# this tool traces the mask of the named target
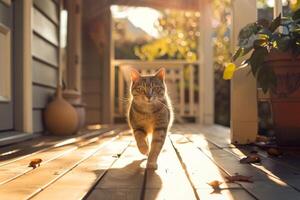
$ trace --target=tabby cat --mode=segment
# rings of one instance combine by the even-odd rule
[[[143,154],[148,156],[147,167],[149,169],[157,169],[157,158],[162,149],[167,133],[173,121],[173,113],[171,103],[167,92],[167,88],[165,82],[165,69],[161,68],[153,75],[140,75],[138,71],[132,69],[131,74],[130,100],[128,112],[128,119],[129,125],[133,131],[134,136],[136,140],[139,151]],[[151,148],[148,141],[148,134],[152,134]]]

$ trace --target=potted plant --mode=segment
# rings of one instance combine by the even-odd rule
[[[300,145],[300,55],[300,8],[290,17],[282,17],[280,15],[272,21],[262,20],[247,25],[239,32],[239,47],[232,58],[233,61],[247,54],[251,54],[249,58],[244,60],[241,64],[249,64],[252,75],[256,78],[258,85],[262,89],[264,93],[269,92],[274,124],[274,129],[278,145]],[[225,69],[224,76],[229,73],[235,71],[235,67],[232,63]]]

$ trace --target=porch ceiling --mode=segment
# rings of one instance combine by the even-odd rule
[[[106,10],[110,8],[111,5],[118,5],[131,6],[150,7],[158,9],[177,9],[194,11],[198,11],[200,10],[200,6],[205,2],[209,2],[209,0],[174,0],[170,1],[154,0],[100,0],[102,1],[96,0],[86,0],[83,2],[85,6],[89,7],[89,12],[84,15],[84,18],[91,19],[98,16]]]

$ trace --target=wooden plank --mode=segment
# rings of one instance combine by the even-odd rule
[[[238,157],[240,159],[250,154],[251,151],[254,150],[259,151],[259,154],[262,160],[261,164],[257,165],[253,164],[252,166],[273,177],[281,180],[290,186],[295,188],[300,191],[300,168],[293,167],[287,164],[283,161],[280,161],[280,159],[276,160],[269,157],[263,152],[256,148],[247,147],[244,147],[240,148],[232,148],[224,149],[227,151]],[[298,160],[298,158],[293,158]]]
[[[95,94],[86,94],[84,98],[84,102],[85,102],[87,106],[85,107],[90,108],[99,109],[100,107],[100,101],[101,103],[100,99],[101,97],[99,93],[97,95],[97,93]]]
[[[95,187],[95,188],[87,198],[89,200],[97,199],[98,200],[128,199],[133,200],[139,200],[142,192],[143,186],[145,166],[145,157],[139,153],[135,142],[132,142],[126,150],[121,156],[112,166],[105,175]],[[143,165],[143,167],[140,166]]]
[[[42,165],[29,173],[27,173],[22,176],[17,178],[12,181],[5,184],[0,187],[0,194],[3,199],[24,199],[30,198],[60,178],[78,165],[98,152],[102,149],[104,145],[108,145],[116,138],[113,136],[107,136],[109,137],[95,138],[94,142],[87,144],[77,148],[76,150],[66,154],[44,165]]]
[[[180,93],[180,114],[182,117],[185,113],[185,94],[184,81],[184,77],[183,68],[181,68],[180,71],[180,80],[179,85],[180,83],[179,87]]]
[[[166,138],[165,144],[163,150],[159,156],[158,165],[158,169],[155,171],[147,171],[146,183],[145,188],[144,199],[148,200],[155,199],[159,200],[168,199],[187,199],[192,200],[197,198],[194,193],[193,189],[179,161],[174,149],[171,144],[169,138]]]
[[[211,44],[212,40],[213,31],[212,22],[213,17],[212,14],[212,2],[209,0],[201,0],[201,8],[200,12],[201,14],[199,22],[200,32],[200,36],[198,39],[198,53],[197,57],[200,59],[198,71],[199,90],[198,95],[199,102],[198,111],[198,117],[197,122],[200,122],[202,124],[207,124],[209,125],[214,123],[214,78],[213,55],[213,48]]]
[[[257,97],[257,87],[255,78],[253,76],[249,76],[248,73],[250,69],[250,66],[247,66],[237,71],[231,81],[230,96],[230,106],[231,138],[234,143],[247,144],[255,141],[258,129]],[[244,26],[257,20],[257,0],[248,0],[246,1],[233,1],[231,5],[232,15],[232,32],[230,40],[231,42],[231,52],[234,52],[236,47],[238,46],[238,36],[240,31]],[[240,65],[242,59],[238,59],[235,64]],[[248,55],[243,57],[243,59],[247,59],[249,57]]]
[[[27,141],[13,145],[0,148],[0,167],[17,161],[28,157],[37,155],[39,153],[50,150],[56,148],[80,142],[80,141],[88,139],[99,135],[105,132],[112,131],[114,128],[116,132],[123,129],[115,127],[104,127],[95,131],[83,131],[78,134],[67,137],[51,136],[46,136],[35,138],[37,139]]]
[[[300,160],[295,157],[290,157],[289,159],[281,160],[285,158],[278,159],[274,158],[270,158],[266,153],[256,148],[254,149],[249,146],[244,146],[238,149],[231,145],[228,139],[230,136],[229,129],[221,126],[212,126],[210,127],[202,128],[201,131],[210,143],[220,148],[224,148],[224,150],[229,152],[236,156],[240,159],[245,156],[249,154],[251,150],[259,151],[261,156],[263,160],[261,165],[252,165],[256,168],[269,175],[273,177],[281,180],[287,184],[299,190],[300,190],[300,183],[299,178],[300,170],[294,161],[293,164],[288,164],[290,160]],[[227,149],[226,147],[231,147]],[[300,166],[300,164],[297,165]]]
[[[23,73],[22,71],[23,77],[22,86],[23,95],[22,99],[23,105],[22,116],[23,124],[22,131],[30,133],[33,133],[33,123],[32,118],[33,120],[32,101],[32,51],[33,47],[32,42],[33,42],[32,37],[32,7],[33,3],[32,0],[27,0],[29,1],[23,1],[23,4],[19,5],[22,7],[22,19],[23,17],[22,26],[23,27],[22,34],[22,47],[22,65]]]
[[[100,119],[101,121],[101,116],[100,109],[90,109],[86,108],[86,124],[92,124],[99,123]]]
[[[229,175],[234,175],[237,173],[247,176],[252,176],[253,183],[240,183],[242,187],[254,196],[259,199],[285,199],[283,198],[291,199],[295,199],[300,198],[300,193],[296,190],[288,185],[283,181],[277,178],[275,178],[250,165],[240,164],[238,158],[230,153],[221,149],[211,149],[207,152],[207,147],[200,145],[203,143],[197,143],[198,148],[202,150],[210,159],[215,161],[215,163]],[[190,140],[195,141],[198,139],[195,137]]]
[[[46,39],[55,45],[58,46],[58,29],[56,25],[54,24],[47,18],[38,10],[34,8],[33,11],[33,30],[44,38]]]
[[[32,53],[32,55],[40,60],[44,61],[44,62],[48,63],[53,66],[58,66],[58,49],[52,45],[45,41],[35,34],[33,34]]]
[[[52,87],[56,87],[57,85],[58,74],[57,69],[56,69],[45,64],[34,59],[32,61],[32,79],[33,83],[36,83]]]
[[[0,23],[1,23],[8,27],[11,27],[12,21],[11,17],[12,13],[12,9],[9,9],[12,7],[8,7],[2,3],[0,3]]]
[[[91,138],[93,139],[82,140],[76,143],[73,143],[68,145],[55,148],[51,148],[46,151],[43,151],[37,154],[32,155],[25,158],[21,160],[16,161],[0,167],[0,172],[2,175],[0,178],[0,185],[2,185],[11,181],[33,170],[33,169],[28,167],[28,165],[32,159],[37,158],[37,157],[42,159],[43,161],[41,165],[43,165],[69,153],[78,149],[79,147],[87,145],[91,143],[95,142],[95,138]],[[113,132],[109,132],[104,135],[100,136],[100,138],[109,136],[111,137],[114,135]]]
[[[53,1],[49,0],[33,0],[35,6],[45,14],[45,16],[49,17],[54,23],[58,24],[58,8],[56,4]]]
[[[55,89],[51,88],[49,88],[38,85],[33,84],[33,108],[36,109],[42,109],[46,107],[46,106],[53,98],[55,91]]]
[[[82,81],[84,90],[83,92],[84,94],[95,93],[100,93],[100,80],[90,79],[85,79]]]
[[[106,146],[97,153],[85,161],[81,163],[75,168],[52,184],[36,195],[33,199],[64,199],[73,200],[81,199],[89,192],[96,182],[100,180],[111,166],[119,157],[115,155],[121,155],[128,146],[132,138],[126,137],[121,137]]]
[[[223,177],[227,174],[221,169],[202,152],[198,149],[188,140],[184,136],[176,134],[172,134],[170,137],[175,148],[180,156],[193,185],[196,189],[199,199],[207,199],[211,200],[215,199],[232,200],[234,199],[253,200],[254,198],[244,190],[240,185],[232,183],[225,183],[226,179]],[[223,182],[220,186],[221,190],[217,192],[212,189],[212,187],[207,184],[215,180]]]
[[[125,104],[124,97],[124,83],[123,72],[122,67],[127,67],[125,66],[119,66],[118,73],[118,108],[119,114],[123,115],[125,114],[124,105]]]
[[[190,74],[189,81],[189,113],[192,117],[194,114],[194,99],[195,101],[194,96],[194,83],[195,85],[194,78],[194,66],[192,65],[190,65],[188,66]]]

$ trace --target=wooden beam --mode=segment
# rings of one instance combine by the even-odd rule
[[[26,132],[31,133],[33,132],[32,105],[32,62],[31,64],[32,57],[31,53],[32,53],[31,49],[32,43],[32,4],[33,6],[32,0],[23,1],[23,46],[23,100],[23,131]]]
[[[244,144],[253,142],[255,141],[258,129],[257,96],[257,90],[256,81],[254,77],[248,74],[250,69],[250,65],[244,68],[237,71],[236,72],[231,82],[231,142],[234,143]],[[256,0],[247,0],[241,1],[237,0],[232,2],[232,37],[231,39],[232,43],[232,53],[236,48],[238,41],[238,34],[242,27],[249,23],[255,22],[257,18]],[[239,60],[236,64],[240,64]]]
[[[175,9],[180,10],[195,11],[199,11],[199,9],[202,5],[202,1],[198,0],[174,0],[170,1],[152,0],[115,0],[104,1],[94,0],[84,0],[84,4],[87,5],[92,5],[89,10],[89,12],[84,15],[84,19],[86,20],[90,20],[96,18],[110,8],[110,6],[115,5],[125,6],[140,7],[150,7],[156,9]]]
[[[108,38],[109,43],[109,47],[104,54],[106,61],[103,71],[104,71],[104,81],[105,85],[103,85],[103,90],[104,88],[102,99],[103,97],[103,111],[104,117],[103,119],[104,123],[108,123],[110,124],[114,122],[115,92],[115,68],[114,63],[113,61],[115,57],[114,52],[114,47],[113,32],[114,22],[112,18],[112,14],[110,10],[107,10],[107,14],[109,23],[110,25],[107,29],[106,33]]]
[[[72,89],[81,92],[81,31],[81,4],[82,4],[81,0],[68,0],[66,1],[66,5],[68,12],[68,28],[67,55],[67,85],[68,89]]]
[[[198,51],[200,60],[200,64],[199,66],[200,70],[198,70],[200,92],[199,93],[199,110],[198,114],[199,114],[197,121],[202,124],[214,124],[214,80],[213,57],[212,34],[213,31],[212,26],[212,14],[211,1],[207,0],[203,0],[202,3],[200,13],[201,13],[200,20],[200,29],[201,27],[200,34],[199,47]]]

